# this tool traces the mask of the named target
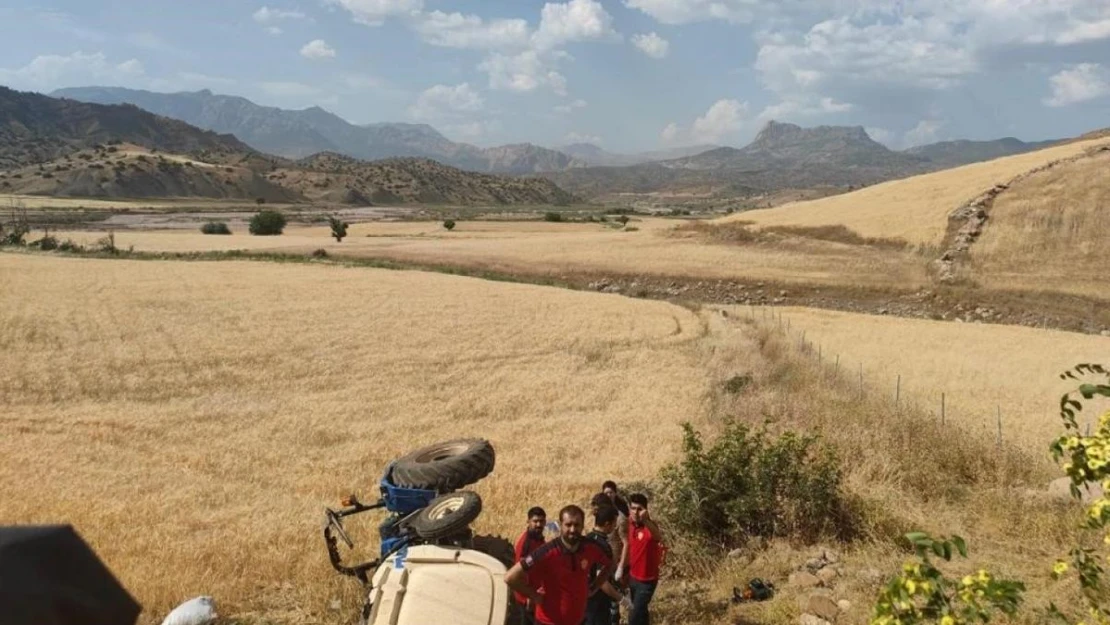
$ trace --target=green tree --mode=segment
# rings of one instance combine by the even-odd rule
[[[253,216],[249,223],[249,232],[253,235],[260,235],[264,236],[277,235],[281,235],[287,223],[285,216],[279,212],[271,210],[262,210]]]
[[[349,224],[343,221],[336,216],[333,215],[328,217],[331,230],[331,236],[335,238],[338,242],[342,242],[342,239],[347,236],[347,231]]]
[[[453,230],[456,225],[455,220],[448,219],[443,222],[443,227],[449,231]]]

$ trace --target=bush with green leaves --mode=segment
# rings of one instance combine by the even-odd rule
[[[287,223],[286,217],[281,212],[270,210],[262,210],[253,216],[249,223],[249,232],[253,235],[267,236],[280,235],[282,234]]]
[[[331,230],[331,236],[335,238],[337,242],[342,242],[342,239],[346,237],[349,224],[343,221],[338,216],[330,215],[328,219]]]
[[[1110,543],[1110,410],[1100,416],[1097,430],[1083,434],[1076,415],[1085,408],[1082,400],[1110,399],[1110,370],[1099,364],[1081,364],[1059,376],[1082,383],[1060,398],[1060,414],[1065,430],[1050,446],[1051,455],[1068,476],[1071,498],[1080,502],[1092,484],[1103,488],[1086,506],[1087,510],[1076,545],[1065,558],[1060,558],[1052,565],[1051,578],[1058,581],[1074,577],[1085,605],[1060,607],[1050,602],[1046,614],[1055,622],[1085,625],[1110,625],[1110,591],[1104,578],[1104,561],[1110,560],[1107,547]],[[871,625],[916,625],[926,623],[958,625],[990,621],[994,611],[1013,616],[1020,606],[1025,586],[1019,581],[997,579],[984,568],[957,583],[945,577],[928,559],[929,551],[949,561],[954,549],[966,558],[966,547],[961,539],[935,540],[917,531],[906,536],[914,546],[921,563],[909,563],[881,592],[875,605]],[[1101,539],[1102,548],[1093,547],[1092,533]],[[1083,376],[1095,378],[1095,382],[1083,382]]]
[[[564,219],[562,214],[558,212],[550,211],[545,213],[543,219],[548,222],[562,222]]]
[[[842,468],[836,454],[816,436],[787,432],[773,437],[765,427],[758,430],[730,419],[714,442],[708,446],[689,423],[684,424],[683,453],[680,461],[663,468],[658,506],[675,530],[726,549],[745,543],[751,537],[788,537],[812,542],[824,536],[852,540],[859,532],[859,515],[842,488]]]
[[[227,223],[216,221],[209,221],[202,225],[201,230],[202,233],[208,235],[230,235],[232,233]]]
[[[938,623],[942,625],[963,625],[988,621],[996,611],[1009,616],[1015,615],[1022,602],[1025,585],[1020,581],[999,579],[984,569],[958,580],[946,576],[930,559],[930,553],[946,561],[951,561],[954,553],[967,558],[966,542],[959,536],[935,539],[922,531],[905,535],[914,548],[918,561],[905,564],[900,574],[893,577],[881,591],[874,607],[870,625],[911,625],[921,623]]]
[[[1068,615],[1055,604],[1050,606],[1051,614],[1065,622],[1074,622],[1080,618],[1083,622],[1104,625],[1110,623],[1110,591],[1104,578],[1105,569],[1101,563],[1110,560],[1106,545],[1110,545],[1110,410],[1100,416],[1097,429],[1087,435],[1083,435],[1076,417],[1084,406],[1077,396],[1089,401],[1098,398],[1110,398],[1110,371],[1100,364],[1081,364],[1059,375],[1062,379],[1082,382],[1083,378],[1094,378],[1095,382],[1085,382],[1060,398],[1060,414],[1065,430],[1050,446],[1050,451],[1069,479],[1071,496],[1077,501],[1082,501],[1084,494],[1092,484],[1102,486],[1102,491],[1087,504],[1087,513],[1081,527],[1082,535],[1097,534],[1104,546],[1100,549],[1086,546],[1084,540],[1070,551],[1067,558],[1060,558],[1053,567],[1052,577],[1058,580],[1073,576],[1078,583],[1086,605],[1086,616]]]
[[[455,221],[451,219],[448,219],[443,222],[443,227],[449,231],[453,230],[456,225]]]

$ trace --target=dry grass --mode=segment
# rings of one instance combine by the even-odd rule
[[[658,302],[429,274],[303,265],[69,259],[3,254],[0,263],[0,381],[0,518],[5,522],[73,522],[147,608],[143,622],[154,622],[177,602],[200,593],[212,593],[232,615],[263,614],[277,622],[349,622],[357,610],[356,583],[331,571],[319,534],[322,507],[351,491],[372,495],[372,483],[388,459],[415,446],[452,436],[488,436],[498,448],[498,469],[479,488],[487,503],[478,530],[515,534],[529,505],[583,504],[605,477],[624,481],[649,476],[677,450],[679,419],[706,420],[708,381],[699,366],[706,338],[699,317],[684,309]],[[354,526],[365,547],[374,544],[373,522]],[[344,601],[341,612],[326,609],[332,597]]]
[[[193,232],[117,231],[117,244],[124,248],[133,245],[137,251],[204,251],[234,249],[259,249],[305,253],[323,247],[332,255],[383,258],[409,262],[457,265],[510,272],[555,275],[577,272],[598,272],[720,279],[733,278],[826,284],[861,283],[909,288],[929,283],[923,259],[911,254],[797,237],[773,245],[743,246],[706,243],[701,235],[675,236],[673,220],[644,219],[631,222],[639,231],[616,230],[602,225],[578,224],[542,224],[538,222],[462,222],[450,233],[434,222],[352,224],[349,237],[339,244],[330,238],[327,227],[289,227],[281,237],[255,237],[245,234],[216,237]],[[91,242],[104,235],[100,232],[62,232],[59,237]]]
[[[800,341],[804,331],[806,341],[820,346],[823,358],[831,364],[839,354],[841,376],[857,382],[861,363],[868,393],[879,392],[892,400],[901,374],[901,397],[908,404],[916,403],[929,414],[939,414],[942,391],[945,395],[946,419],[989,437],[997,434],[997,411],[1000,406],[1003,420],[1003,439],[1041,455],[1052,436],[1061,431],[1058,410],[1059,396],[1070,388],[1056,376],[1080,362],[1107,362],[1110,358],[1110,338],[1022,327],[990,324],[971,324],[867,315],[789,307],[780,311],[793,339]],[[763,318],[763,310],[755,309],[756,317]],[[749,315],[746,307],[736,314]]]
[[[879,184],[851,193],[812,201],[785,205],[769,209],[744,212],[721,220],[725,222],[736,219],[752,221],[759,226],[817,226],[842,225],[863,237],[874,238],[901,239],[912,244],[937,245],[944,239],[948,213],[998,183],[1006,182],[1020,174],[1052,161],[1081,154],[1090,147],[1108,143],[1103,139],[1073,143],[1024,154]]]
[[[986,287],[1040,289],[1051,286],[1054,290],[1106,298],[1107,294],[1107,277],[1110,273],[1110,166],[1110,152],[1102,152],[1097,155],[1035,174],[1015,184],[995,201],[984,234],[971,249],[971,277]]]
[[[348,492],[368,493],[384,461],[416,445],[451,436],[487,435],[498,448],[498,470],[478,488],[487,503],[478,530],[514,534],[527,506],[584,502],[601,479],[644,480],[677,455],[681,420],[709,433],[724,415],[822,434],[842,451],[849,493],[867,503],[870,541],[842,547],[849,574],[836,591],[856,606],[842,622],[863,623],[876,587],[860,575],[870,567],[888,571],[905,557],[889,539],[911,528],[969,536],[975,560],[1032,582],[1043,599],[1047,568],[1067,540],[1067,510],[1036,492],[1047,478],[1042,444],[996,450],[990,437],[939,424],[870,391],[861,403],[851,380],[837,382],[826,365],[799,354],[765,322],[753,329],[739,307],[728,317],[654,302],[429,274],[310,265],[99,260],[4,254],[0,256],[0,290],[20,296],[0,300],[0,479],[8,487],[0,505],[5,522],[73,522],[148,608],[143,622],[152,623],[177,601],[212,592],[236,618],[281,623],[350,623],[358,605],[357,585],[329,569],[318,533],[321,508]],[[889,372],[904,362],[941,383],[947,369],[969,368],[966,390],[980,369],[999,373],[980,384],[1018,395],[1024,402],[1052,401],[1060,389],[1030,390],[1055,363],[1040,365],[1035,357],[1063,352],[1063,368],[1109,341],[1060,333],[839,315],[824,326],[815,321],[826,313],[788,310],[793,329],[807,326],[807,338],[865,349]],[[682,568],[709,588],[703,599],[667,579],[658,602],[662,623],[796,622],[795,591],[783,582],[811,548],[780,541],[749,559],[689,561]],[[741,608],[724,606],[732,588],[755,576],[774,579],[783,591],[774,603]],[[741,372],[753,375],[753,387],[734,396],[722,392],[724,380]],[[367,553],[373,544],[373,519],[353,527]],[[1021,343],[1026,360],[1000,347]]]

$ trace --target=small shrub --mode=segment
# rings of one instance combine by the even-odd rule
[[[335,238],[337,242],[342,242],[342,239],[347,236],[347,231],[349,224],[334,216],[329,216],[328,220],[331,230],[331,236]]]
[[[116,246],[114,232],[110,231],[106,236],[97,240],[96,245],[96,251],[113,255],[118,255],[122,251]]]
[[[449,231],[453,230],[456,225],[455,220],[448,219],[443,222],[443,227]]]
[[[73,252],[77,253],[84,252],[85,248],[71,239],[67,239],[58,245],[57,250],[64,252]]]
[[[252,217],[249,223],[249,230],[252,235],[270,236],[275,235],[281,235],[287,223],[285,216],[280,212],[269,210],[263,210]]]
[[[312,258],[328,258],[328,252],[322,248],[318,248],[312,252]]]
[[[266,203],[266,199],[263,197],[256,197],[255,201],[257,205],[263,205]]]
[[[548,222],[560,222],[564,221],[562,214],[557,212],[550,211],[545,213],[543,219]]]
[[[214,221],[209,221],[201,226],[201,233],[208,235],[230,235],[232,233],[227,223]]]
[[[629,218],[626,214],[620,214],[617,218],[616,220],[623,225],[628,223],[630,219]]]
[[[748,373],[731,377],[725,384],[725,391],[730,394],[737,394],[745,390],[752,383],[752,378]]]
[[[667,466],[661,474],[660,508],[677,531],[727,549],[742,544],[752,537],[791,537],[811,542],[829,535],[842,539],[853,539],[858,531],[858,518],[841,488],[842,471],[839,460],[831,448],[820,443],[816,436],[787,432],[774,439],[765,430],[753,431],[749,426],[729,419],[719,437],[711,446],[707,446],[689,423],[684,424],[683,456],[679,463]]]

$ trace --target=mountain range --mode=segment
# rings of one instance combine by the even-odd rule
[[[56,90],[50,96],[100,104],[132,104],[156,114],[181,120],[198,127],[224,133],[230,133],[260,151],[296,160],[320,152],[334,152],[366,160],[396,157],[415,157],[433,159],[448,165],[473,171],[518,174],[567,169],[588,164],[561,152],[525,143],[486,148],[452,141],[427,124],[387,123],[355,125],[319,107],[297,110],[288,110],[258,105],[243,97],[215,94],[208,90],[193,92],[163,93],[111,87],[82,87]]]
[[[804,127],[770,120],[750,143],[743,148],[721,147],[682,158],[622,167],[590,167],[542,174],[568,191],[587,197],[597,197],[612,193],[631,193],[692,192],[725,196],[751,196],[784,189],[808,189],[824,187],[850,188],[1038,149],[1054,142],[1027,143],[1011,138],[994,141],[964,141],[935,144],[904,151],[894,151],[871,139],[863,127],[831,126]]]
[[[401,123],[353,124],[319,107],[295,111],[261,106],[241,97],[214,94],[210,91],[163,93],[108,87],[84,87],[57,90],[47,109],[64,108],[74,112],[91,103],[129,106],[117,109],[102,124],[85,127],[85,135],[112,136],[141,145],[176,152],[191,152],[197,145],[219,143],[225,150],[266,160],[271,154],[290,162],[323,153],[363,160],[423,158],[468,171],[528,175],[538,174],[577,196],[591,198],[628,193],[707,193],[716,197],[755,196],[784,189],[847,188],[1038,149],[1053,142],[1026,143],[1010,137],[993,141],[951,141],[895,151],[874,141],[862,127],[834,126],[803,127],[776,121],[768,122],[751,143],[742,148],[703,145],[636,154],[615,154],[589,143],[569,144],[556,150],[525,143],[486,148],[451,141],[430,125]],[[126,125],[129,136],[112,135],[113,119],[141,110],[178,121],[178,129],[188,124],[211,132],[178,132],[173,138],[186,144],[164,143],[164,139],[135,133],[138,128],[161,128],[140,115],[134,127]],[[49,140],[39,146],[24,136],[11,136],[0,149],[0,167],[13,150],[42,160],[59,156],[65,149]]]
[[[200,129],[184,122],[150,113],[133,105],[99,105],[0,88],[0,193],[85,197],[194,197],[279,202],[320,202],[365,205],[378,203],[513,204],[568,204],[576,199],[548,180],[533,177],[493,175],[460,170],[429,159],[391,158],[370,162],[331,153],[319,153],[297,161],[258,152],[233,136]]]

